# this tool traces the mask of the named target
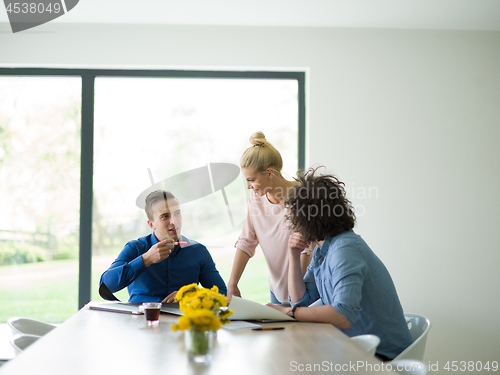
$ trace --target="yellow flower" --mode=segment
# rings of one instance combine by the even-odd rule
[[[198,310],[194,310],[190,316],[188,317],[191,323],[196,329],[203,330],[216,330],[220,328],[220,324],[218,320],[213,311],[205,309],[200,309]]]
[[[230,322],[228,321],[230,320],[226,319],[234,313],[234,311],[229,309],[224,309],[226,310],[221,310],[219,313],[219,319],[220,319],[222,324],[225,324]]]
[[[204,300],[202,303],[202,308],[207,309],[212,309],[214,306],[214,301],[212,300]]]
[[[179,326],[180,330],[184,330],[190,328],[191,324],[189,318],[181,317],[179,320]]]
[[[176,326],[175,323],[172,327],[173,331],[182,330],[190,329],[191,325],[190,319],[184,316],[181,316],[179,319],[178,323]]]
[[[196,310],[191,310],[184,316],[179,319],[178,329],[183,330],[187,329],[192,328],[202,331],[207,330],[217,330],[220,328],[221,324],[212,310],[202,309],[198,309]]]
[[[200,299],[196,299],[198,298],[194,299],[189,302],[188,301],[188,306],[193,309],[197,309],[201,308],[201,303]]]
[[[186,285],[180,288],[175,297],[175,301],[179,301],[183,299],[186,295],[193,293],[195,293],[200,290],[197,283],[191,283],[193,284]]]
[[[182,287],[178,292],[175,298],[179,303],[180,309],[185,315],[179,318],[178,324],[172,326],[173,331],[191,329],[200,330],[218,330],[222,325],[229,322],[228,318],[233,312],[227,308],[227,297],[218,293],[218,287],[214,286],[210,289],[204,288],[200,288],[197,284],[193,283]]]
[[[226,307],[227,305],[227,297],[219,294],[220,295],[215,296],[214,299],[221,307]]]

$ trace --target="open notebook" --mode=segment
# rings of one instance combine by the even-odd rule
[[[294,319],[287,315],[271,307],[255,302],[238,297],[233,296],[230,303],[229,308],[235,312],[228,318],[231,320],[254,320],[263,322],[280,321],[293,321]]]

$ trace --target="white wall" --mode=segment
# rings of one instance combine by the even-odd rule
[[[426,360],[434,364],[438,361],[442,373],[446,361],[497,361],[500,344],[500,291],[498,231],[500,204],[497,194],[500,178],[500,32],[473,32],[349,29],[147,26],[67,25],[54,23],[41,26],[30,32],[10,34],[8,24],[0,24],[0,63],[4,66],[150,67],[238,67],[283,69],[298,68],[308,70],[308,163],[325,165],[340,177],[354,193],[353,200],[360,210],[357,230],[386,264],[393,276],[405,310],[427,315],[434,324],[428,340]],[[242,138],[258,127],[254,129],[242,129]]]

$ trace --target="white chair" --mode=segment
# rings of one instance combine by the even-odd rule
[[[321,299],[320,297],[319,299],[314,302],[307,307],[313,307],[320,306],[324,305],[324,304]]]
[[[32,335],[15,335],[11,340],[11,345],[13,346],[16,356],[32,344],[38,340],[42,336]]]
[[[8,319],[7,323],[10,327],[12,331],[13,335],[30,335],[43,336],[52,330],[57,327],[55,325],[32,319],[16,317]]]
[[[431,327],[431,323],[429,319],[424,316],[416,314],[405,313],[405,317],[413,340],[413,343],[397,356],[393,361],[405,359],[410,359],[422,361],[424,355],[427,338],[428,333]]]
[[[420,361],[411,359],[402,359],[400,360],[394,360],[390,363],[393,370],[401,374],[412,375],[428,375],[428,366],[424,363]]]
[[[351,338],[354,342],[370,355],[374,356],[377,348],[380,343],[380,339],[378,336],[370,334],[363,334],[365,335],[360,335],[352,337]]]

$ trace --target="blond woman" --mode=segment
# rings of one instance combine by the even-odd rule
[[[241,297],[238,283],[249,260],[255,255],[256,247],[260,244],[269,269],[270,303],[288,303],[288,242],[292,231],[287,227],[284,200],[290,189],[295,185],[297,181],[285,179],[282,174],[283,160],[278,150],[269,143],[262,132],[256,132],[250,138],[251,145],[243,154],[240,160],[240,167],[247,184],[247,188],[253,190],[249,198],[247,215],[239,238],[235,245],[236,251],[231,274],[228,285],[228,298],[230,299],[233,295]],[[302,271],[304,274],[310,261],[313,245],[307,249],[301,255]]]

